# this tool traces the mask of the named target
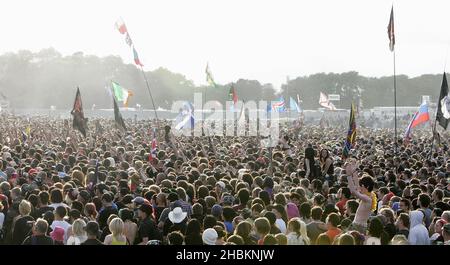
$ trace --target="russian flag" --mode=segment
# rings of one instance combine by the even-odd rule
[[[411,128],[413,128],[421,124],[426,122],[430,119],[428,111],[428,106],[426,102],[423,102],[420,107],[419,110],[415,116],[411,123]]]
[[[429,116],[427,102],[423,102],[419,108],[419,111],[415,113],[407,128],[405,132],[405,136],[404,137],[405,143],[408,143],[412,137],[411,136],[412,132],[412,128],[413,128],[419,125],[428,121],[429,121]]]

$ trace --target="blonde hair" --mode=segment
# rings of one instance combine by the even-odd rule
[[[117,236],[122,234],[123,233],[124,225],[123,221],[119,218],[115,218],[110,222],[109,227],[109,229],[111,232],[113,236]]]
[[[86,182],[86,180],[85,176],[83,172],[79,170],[74,170],[71,175],[72,179],[76,179],[83,185],[81,186],[85,186]]]
[[[31,203],[26,200],[22,200],[19,205],[19,211],[20,215],[25,216],[29,215],[31,212]]]
[[[77,219],[73,222],[72,227],[72,232],[74,236],[81,236],[86,235],[86,231],[84,229],[86,226],[86,224],[84,220],[82,219]]]

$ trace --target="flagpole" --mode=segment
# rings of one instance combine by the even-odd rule
[[[142,65],[140,65],[140,68],[143,75],[144,79],[146,83],[147,90],[150,96],[154,112],[156,119],[157,121],[158,119],[158,117],[157,112],[155,106],[154,100],[151,92],[147,78],[143,69]]]
[[[394,131],[395,129],[394,136],[394,153],[397,154],[397,100],[396,81],[396,70],[395,49],[393,52],[393,56],[394,74]]]

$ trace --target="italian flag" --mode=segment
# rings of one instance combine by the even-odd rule
[[[123,102],[124,106],[124,107],[128,107],[128,104],[130,96],[134,96],[133,95],[132,91],[124,88],[117,83],[116,82],[112,82],[112,86],[114,95],[117,101],[122,102]]]

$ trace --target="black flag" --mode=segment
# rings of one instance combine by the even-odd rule
[[[123,119],[119,111],[119,109],[116,101],[114,96],[113,94],[114,111],[116,125],[120,130],[124,132],[126,131],[126,127]]]
[[[436,121],[446,130],[450,120],[450,98],[448,86],[445,72],[444,71],[443,77],[440,94],[438,102],[438,106],[436,118]]]
[[[82,104],[81,96],[79,88],[77,88],[76,98],[75,99],[72,111],[71,110],[71,115],[73,115],[73,128],[79,130],[82,134],[85,138],[86,137],[87,125],[87,120],[88,119],[84,118],[84,114]]]

